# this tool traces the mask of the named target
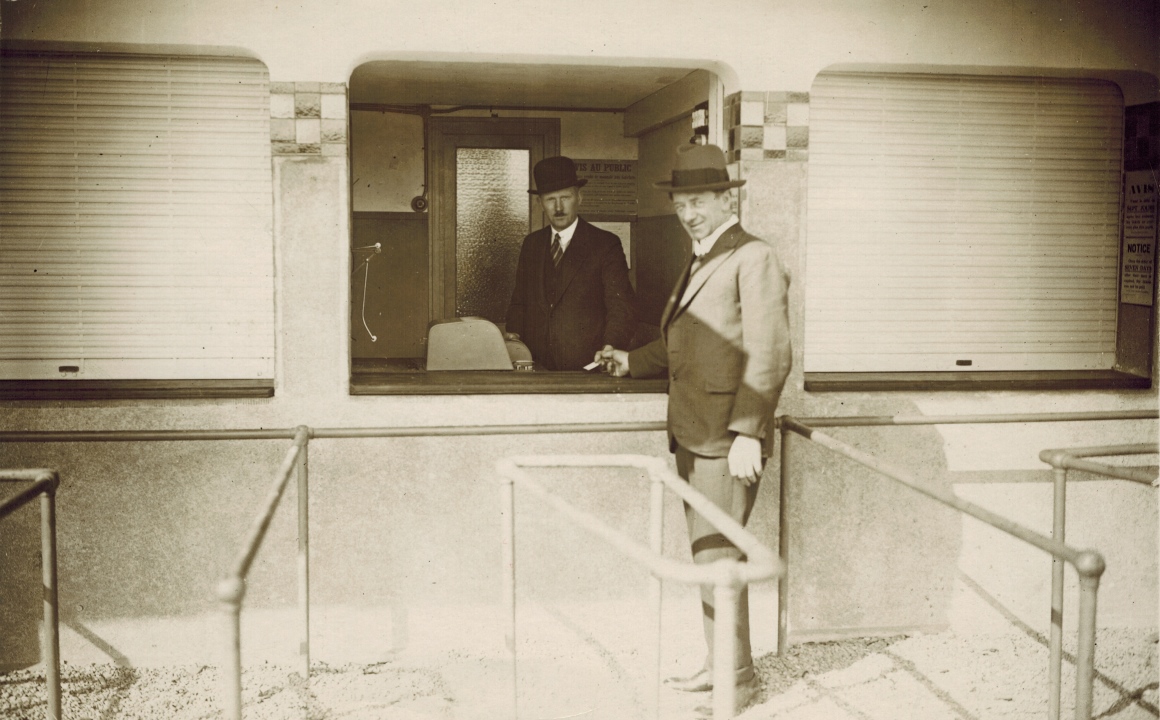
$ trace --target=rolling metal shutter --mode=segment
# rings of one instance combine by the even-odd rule
[[[827,72],[818,76],[811,93],[807,271],[805,317],[805,371],[849,372],[1109,369],[1115,361],[1123,106],[1118,86],[1105,82],[1067,79]]]
[[[240,58],[70,54],[6,55],[0,62],[0,379],[181,379],[272,378],[274,369],[274,303],[268,74],[260,62]]]

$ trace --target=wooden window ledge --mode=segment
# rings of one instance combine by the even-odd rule
[[[402,361],[358,362],[354,365],[350,385],[350,395],[429,395],[452,394],[586,394],[613,393],[665,393],[667,389],[667,378],[648,379],[614,378],[602,373],[577,371],[430,371],[419,369],[418,364]]]
[[[1096,371],[975,371],[953,372],[855,372],[847,373],[825,372],[805,372],[805,391],[810,392],[843,391],[924,391],[935,390],[958,391],[1127,389],[1150,389],[1152,378],[1114,370]]]
[[[213,380],[0,380],[0,400],[107,400],[130,399],[209,399],[268,398],[274,396],[274,381],[270,379],[217,379]]]

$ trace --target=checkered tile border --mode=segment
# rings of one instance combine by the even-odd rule
[[[296,82],[271,82],[270,86],[271,138],[273,155],[305,155],[346,156],[348,146],[346,86],[342,83]]]
[[[730,162],[764,160],[806,161],[808,157],[809,94],[804,92],[767,92],[743,91],[726,96],[724,109],[725,125],[729,140],[727,154]]]

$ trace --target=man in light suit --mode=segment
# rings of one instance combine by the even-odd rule
[[[669,373],[668,433],[679,475],[744,526],[752,510],[764,464],[772,449],[774,412],[791,365],[786,278],[770,245],[743,231],[733,210],[731,189],[743,185],[745,180],[729,180],[723,152],[714,145],[689,145],[679,148],[671,179],[654,185],[669,192],[678,218],[693,242],[693,255],[672,293],[661,318],[661,338],[632,352],[607,347],[595,356],[613,376],[645,377]],[[747,591],[743,588],[738,601],[735,704],[737,713],[756,701],[757,687],[750,646]],[[702,565],[723,558],[742,558],[741,551],[686,505],[686,514],[694,562]],[[702,603],[708,654],[704,667],[688,678],[669,678],[669,686],[688,691],[712,690],[713,626],[713,588],[702,585]],[[707,705],[697,710],[708,717],[712,711]]]
[[[540,160],[533,169],[536,187],[528,192],[538,196],[550,225],[526,236],[521,249],[513,294],[506,318],[506,332],[517,334],[529,349],[535,362],[549,370],[582,370],[601,346],[627,347],[636,329],[634,298],[622,245],[617,235],[597,228],[577,216],[583,198],[581,189],[587,180],[577,178],[574,161],[561,156]]]

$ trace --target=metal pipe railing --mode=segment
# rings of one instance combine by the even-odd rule
[[[24,469],[20,470],[0,470],[0,482],[31,482],[30,486],[0,504],[0,520],[37,497],[41,496],[41,570],[43,615],[42,646],[42,658],[45,670],[47,696],[46,717],[50,720],[61,720],[61,693],[56,525],[55,493],[60,484],[57,471],[45,469]]]
[[[775,554],[725,512],[673,473],[662,459],[638,455],[611,455],[607,456],[565,456],[509,457],[496,462],[501,477],[502,545],[504,552],[504,596],[509,624],[507,639],[513,658],[512,689],[513,718],[518,718],[518,665],[515,587],[515,487],[516,482],[545,501],[575,525],[591,532],[649,570],[652,577],[650,596],[656,634],[656,650],[653,658],[654,704],[656,716],[660,716],[661,583],[663,579],[698,585],[713,584],[715,605],[713,718],[733,718],[735,694],[734,656],[738,590],[749,583],[773,578],[782,572],[782,564]],[[580,510],[550,492],[522,469],[531,467],[624,467],[645,470],[651,479],[649,545],[645,547],[588,513]],[[749,557],[745,563],[724,558],[707,566],[681,562],[663,556],[663,490],[668,487]]]
[[[307,428],[310,438],[316,439],[469,436],[540,434],[560,434],[649,431],[665,431],[666,423],[662,421],[639,421],[634,422],[599,423],[436,426],[395,426],[352,428]],[[68,431],[0,431],[0,442],[8,443],[179,441],[253,440],[258,439],[294,439],[298,431],[296,427],[279,429],[199,429],[153,431],[131,430]]]
[[[293,444],[286,454],[272,484],[261,512],[255,517],[244,544],[233,565],[232,572],[218,584],[216,592],[224,618],[228,644],[223,663],[222,675],[225,718],[232,720],[240,720],[242,716],[240,615],[246,587],[246,577],[276,510],[292,472],[298,470],[300,477],[305,474],[305,462],[299,462],[309,438],[309,429],[303,426],[298,428]],[[304,679],[308,677],[308,629],[305,642],[300,646],[301,652],[307,658]]]
[[[1040,459],[1053,467],[1053,538],[1060,542],[1065,542],[1066,490],[1069,470],[1074,469],[1107,477],[1152,485],[1156,482],[1156,472],[1092,462],[1082,458],[1153,454],[1160,452],[1160,443],[1139,444],[1044,450],[1039,453]],[[1062,673],[1062,652],[1064,571],[1062,559],[1053,556],[1049,648],[1049,720],[1059,720],[1061,711]],[[1086,617],[1085,609],[1081,606],[1081,624]]]
[[[310,438],[335,439],[556,434],[664,431],[666,423],[642,421],[622,423],[584,423],[528,425],[404,426],[353,428],[314,428],[299,426],[295,428],[152,430],[40,431],[0,431],[0,442],[16,443],[101,442],[160,442],[293,439],[297,448],[303,430],[307,434],[296,457],[298,496],[298,549],[297,562],[299,635],[298,670],[304,679],[309,679],[310,663],[309,493],[308,486],[308,447]],[[226,627],[225,676],[230,678],[224,703],[235,718],[240,716],[240,606],[245,590],[244,579],[238,583],[236,570],[219,584],[215,591],[231,618]],[[264,525],[256,538],[252,530],[239,556],[246,558],[245,570],[258,551],[265,529]],[[280,473],[275,480],[275,487],[284,489],[286,477]],[[59,682],[57,682],[57,704],[59,708]],[[235,603],[239,607],[236,613],[231,609]]]
[[[300,659],[302,675],[309,678],[309,542],[307,454],[308,439],[427,437],[664,431],[665,422],[642,422],[528,425],[423,426],[344,428],[227,429],[74,431],[0,431],[0,443],[197,441],[296,439],[304,429],[308,437],[297,456],[299,503],[298,599],[301,630]],[[1155,410],[995,415],[885,416],[798,418],[797,422],[814,427],[1013,423],[1153,419],[1159,415]],[[787,471],[789,460],[785,439],[789,429],[782,426],[779,541],[780,567],[778,586],[778,653],[784,654],[787,642],[788,610],[788,514]]]
[[[1160,409],[1113,411],[1083,411],[1052,413],[937,415],[853,416],[807,417],[780,416],[776,419],[781,441],[779,484],[779,553],[786,569],[779,581],[778,602],[778,656],[784,656],[788,646],[788,582],[790,567],[788,560],[789,548],[788,511],[789,458],[786,440],[789,430],[781,423],[785,417],[811,428],[842,427],[916,426],[963,424],[999,424],[1092,421],[1145,420],[1160,418]]]
[[[298,547],[297,564],[299,623],[299,672],[304,681],[310,678],[310,585],[309,564],[309,494],[308,467],[309,439],[302,443],[296,462],[298,521]]]
[[[1160,416],[1160,410],[1087,411],[1040,413],[937,415],[853,416],[819,417],[795,417],[798,422],[813,428],[830,427],[880,426],[901,425],[995,424],[1086,421],[1155,419]]]
[[[1080,620],[1078,632],[1076,662],[1077,672],[1075,718],[1079,720],[1090,720],[1092,708],[1096,614],[1099,580],[1105,568],[1104,558],[1096,551],[1074,549],[1057,540],[1043,535],[957,496],[952,492],[935,487],[929,487],[912,477],[908,473],[787,416],[780,419],[784,444],[787,432],[792,432],[863,465],[945,505],[1009,534],[1073,565],[1080,577]]]

